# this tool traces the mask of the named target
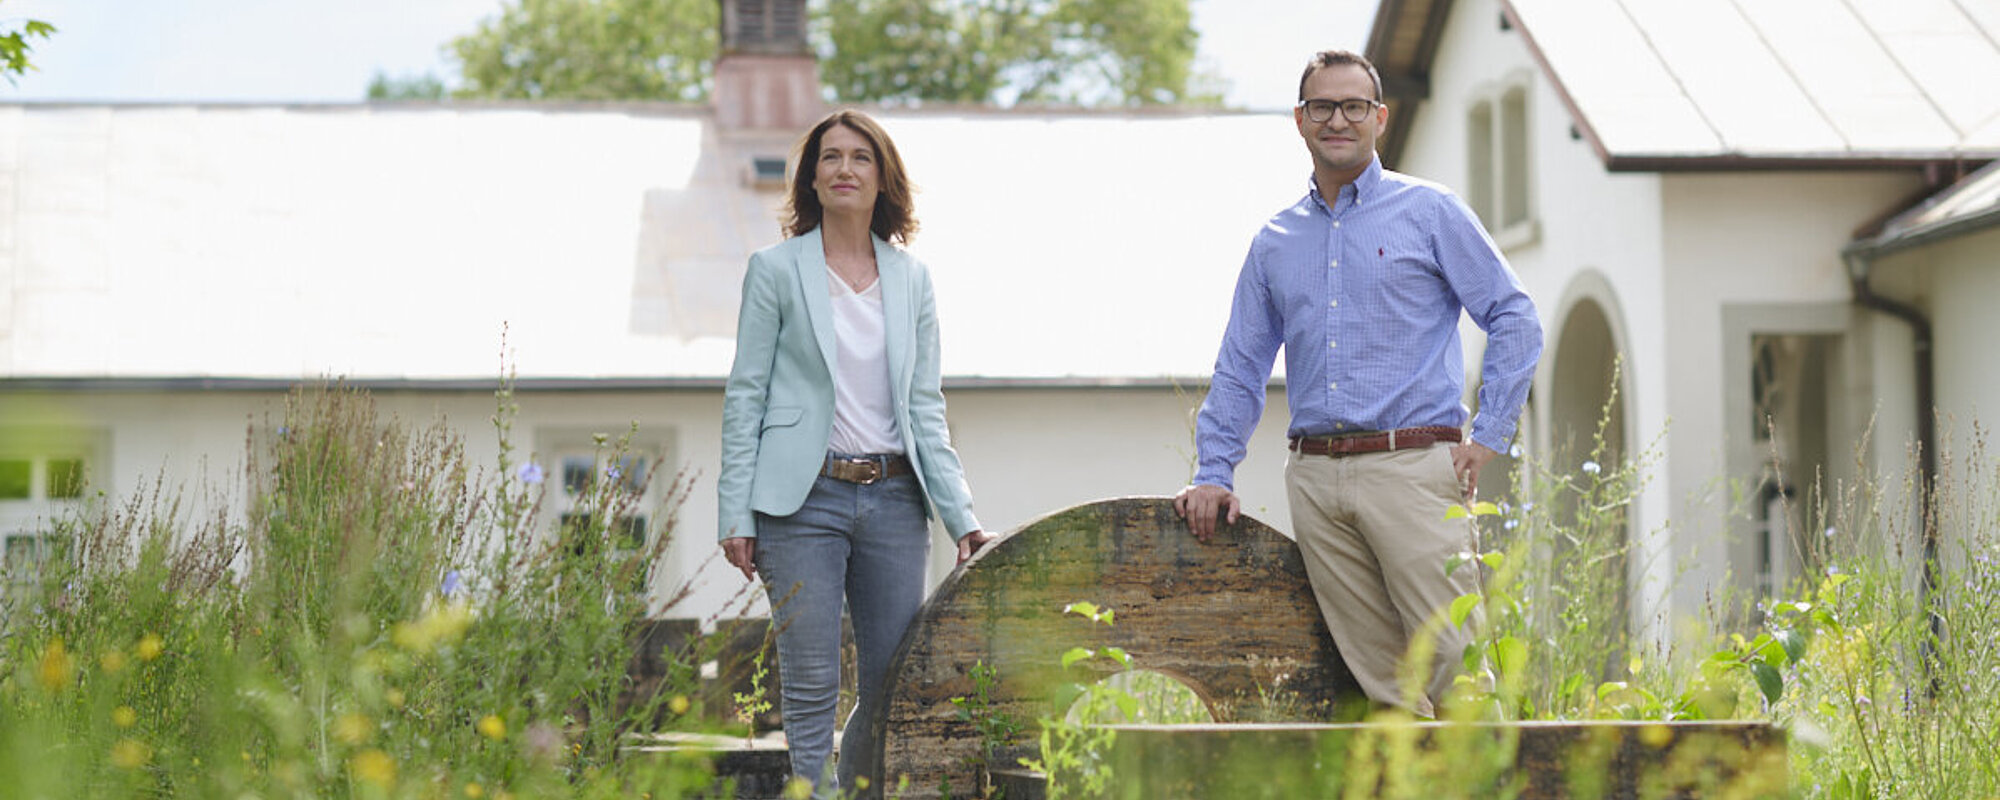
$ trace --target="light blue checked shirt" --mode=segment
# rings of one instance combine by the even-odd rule
[[[1472,440],[1503,453],[1513,435],[1543,343],[1536,308],[1473,213],[1457,196],[1442,186],[1383,169],[1378,158],[1351,184],[1341,188],[1331,208],[1310,179],[1308,196],[1271,218],[1253,240],[1241,272],[1209,392],[1197,418],[1198,483],[1229,488],[1265,404],[1265,390],[1279,346],[1284,348],[1291,436],[1465,424],[1463,356],[1457,326],[1462,309],[1488,336]]]

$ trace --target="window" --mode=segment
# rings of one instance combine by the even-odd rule
[[[5,536],[0,548],[0,584],[4,585],[7,608],[19,607],[23,602],[31,602],[39,587],[43,572],[50,563],[63,556],[64,540],[52,535],[36,533],[13,533]]]
[[[49,456],[17,454],[0,458],[0,501],[76,500],[82,498],[86,481],[86,459],[77,455]]]
[[[535,475],[545,475],[542,503],[547,532],[567,538],[573,551],[581,553],[596,549],[613,555],[642,550],[652,542],[656,507],[666,497],[673,479],[671,462],[671,431],[665,439],[656,434],[634,438],[621,453],[616,438],[602,432],[623,426],[609,426],[595,430],[575,427],[544,427],[535,433]],[[598,520],[598,514],[612,514],[609,520]]]
[[[1525,77],[1515,77],[1500,86],[1477,94],[1467,115],[1467,171],[1463,197],[1503,249],[1530,243],[1537,237],[1533,206],[1529,93]]]

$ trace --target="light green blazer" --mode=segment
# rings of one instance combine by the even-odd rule
[[[801,508],[827,456],[834,413],[835,333],[821,233],[817,229],[753,253],[744,279],[734,362],[725,388],[719,480],[719,538],[755,536],[754,513],[785,517]],[[895,418],[907,454],[928,500],[927,515],[940,519],[954,540],[979,529],[959,458],[949,441],[940,377],[939,340],[932,285],[926,266],[877,237],[873,244],[883,293],[886,350]]]

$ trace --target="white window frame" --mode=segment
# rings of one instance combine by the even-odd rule
[[[1517,70],[1474,90],[1466,114],[1467,184],[1464,189],[1464,197],[1503,252],[1531,244],[1539,239],[1537,188],[1534,178],[1534,81],[1531,73]]]

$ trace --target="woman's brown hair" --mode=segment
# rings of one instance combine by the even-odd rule
[[[892,243],[906,244],[919,228],[914,212],[912,189],[903,163],[892,140],[876,121],[859,110],[843,109],[830,114],[814,126],[796,145],[792,154],[790,190],[785,207],[784,234],[788,237],[803,235],[817,227],[822,221],[823,210],[813,185],[815,169],[824,135],[837,123],[865,137],[876,153],[880,185],[872,215],[870,227],[875,236]]]

